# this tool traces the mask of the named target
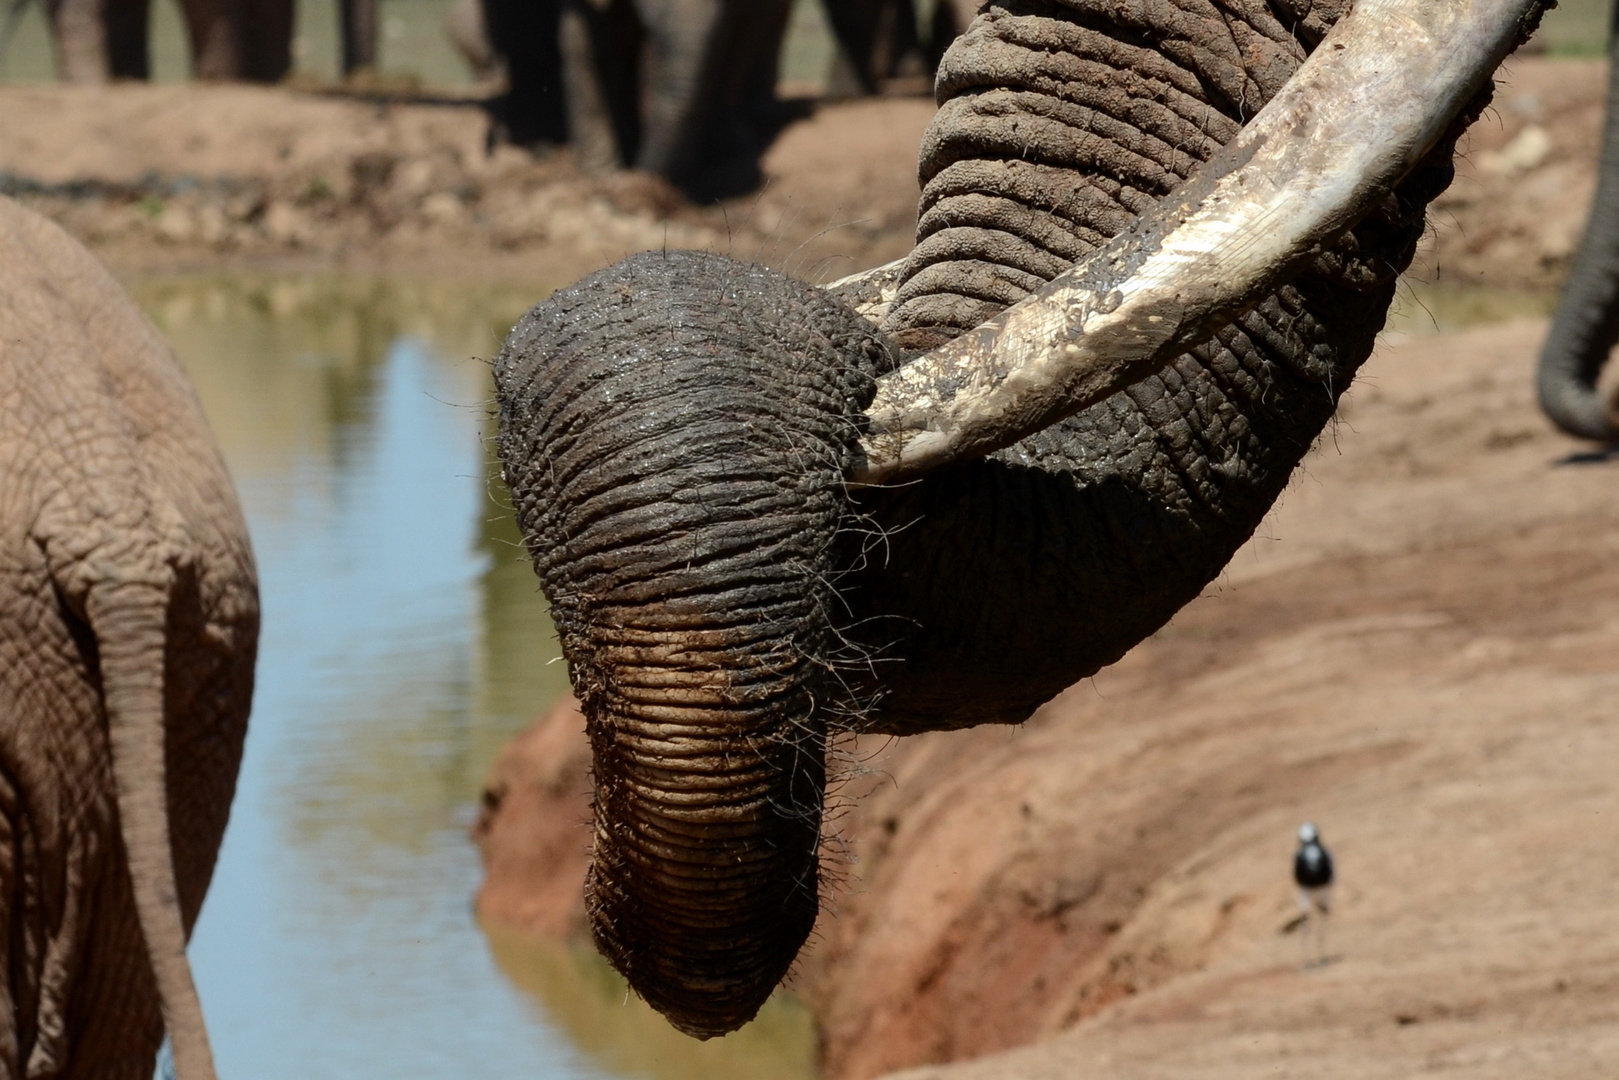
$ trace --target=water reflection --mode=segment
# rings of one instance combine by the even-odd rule
[[[726,1038],[697,1043],[677,1033],[638,999],[627,998],[625,982],[587,946],[521,938],[493,926],[485,928],[495,961],[512,982],[534,996],[576,1039],[579,1047],[620,1075],[657,1077],[661,1080],[711,1080],[715,1077],[736,1077],[751,1080],[811,1080],[815,1034],[813,1024],[806,1012],[781,996],[768,1001],[755,1022]]]
[[[566,689],[542,600],[487,462],[487,363],[504,331],[538,292],[346,280],[241,280],[147,282],[136,293],[190,368],[239,484],[259,555],[265,617],[258,690],[242,780],[219,869],[192,950],[224,1074],[236,1078],[435,1078],[500,1073],[536,1077],[807,1077],[813,1042],[807,1020],[789,1004],[774,1004],[763,1023],[716,1044],[688,1041],[634,1001],[593,953],[482,937],[469,912],[478,866],[465,834],[482,777],[501,743]]]

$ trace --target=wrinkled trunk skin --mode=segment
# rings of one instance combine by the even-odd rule
[[[785,972],[816,919],[827,704],[838,696],[830,668],[831,542],[841,520],[841,479],[856,438],[853,419],[869,402],[882,349],[871,326],[824,294],[772,272],[706,254],[673,252],[639,255],[554,296],[518,323],[495,365],[501,407],[499,451],[588,723],[594,763],[595,846],[585,893],[595,942],[638,992],[683,1030],[702,1038],[723,1033],[750,1019]]]
[[[1117,233],[1211,155],[1284,84],[1346,4],[1301,0],[1138,0],[1018,0],[989,6],[944,58],[939,75],[940,112],[922,145],[919,239],[882,335],[873,336],[781,275],[707,256],[641,256],[547,300],[518,325],[495,368],[503,421],[500,452],[585,711],[595,753],[597,834],[589,897],[596,940],[637,989],[684,1030],[711,1035],[747,1020],[804,939],[814,905],[813,832],[822,739],[828,727],[903,733],[1023,719],[1044,700],[1121,655],[1199,593],[1259,524],[1366,357],[1422,228],[1424,205],[1449,182],[1455,128],[1399,190],[1296,281],[1156,376],[1007,450],[894,490],[845,491],[840,473],[869,379],[908,351],[933,346],[999,312]]]
[[[1612,347],[1619,342],[1619,8],[1615,8],[1615,25],[1610,35],[1610,78],[1597,187],[1585,233],[1543,349],[1537,372],[1537,392],[1542,409],[1557,426],[1571,435],[1607,442],[1619,437],[1613,407],[1602,401],[1595,386]]]

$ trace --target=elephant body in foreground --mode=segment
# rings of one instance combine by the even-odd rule
[[[290,72],[294,0],[180,0],[190,42],[193,73],[198,79],[277,82]],[[102,82],[112,79],[145,79],[150,77],[149,30],[151,0],[48,0],[47,4],[61,77],[72,82]]]
[[[640,255],[555,295],[519,322],[496,364],[501,460],[558,627],[593,745],[596,831],[587,895],[595,940],[635,988],[685,1031],[708,1037],[746,1021],[789,966],[816,913],[829,740],[838,730],[904,733],[1024,719],[1044,700],[1120,656],[1198,594],[1260,523],[1368,355],[1423,227],[1426,204],[1450,183],[1454,141],[1488,100],[1487,70],[1470,74],[1463,93],[1373,202],[1293,264],[1292,278],[1157,370],[1048,427],[1016,426],[1022,441],[891,488],[850,485],[869,443],[874,387],[925,369],[956,340],[984,341],[1004,312],[1099,250],[1124,252],[1093,275],[1092,307],[1049,305],[1064,334],[1125,302],[1125,275],[1163,249],[1156,223],[1197,217],[1169,197],[1284,88],[1351,5],[1317,0],[995,0],[949,50],[938,73],[939,112],[921,147],[922,198],[916,248],[874,298],[872,279],[821,292],[765,269],[687,252]],[[1171,286],[1119,340],[1154,342],[1184,294]],[[941,376],[918,393],[928,408],[974,391],[969,373]],[[1533,7],[1498,40],[1519,41],[1539,13]],[[1009,360],[985,380],[1033,379]]]
[[[0,199],[0,586],[0,911],[7,932],[0,950],[0,1075],[149,1080],[166,1027],[181,1080],[207,1080],[213,1068],[184,950],[211,876],[234,790],[252,691],[258,627],[257,587],[250,547],[233,489],[186,376],[172,353],[111,276],[66,233],[6,199]]]

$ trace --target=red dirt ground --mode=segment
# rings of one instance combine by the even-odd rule
[[[1526,322],[1386,343],[1353,390],[1337,429],[1310,458],[1275,513],[1217,586],[1121,663],[1059,697],[1024,725],[861,745],[864,773],[843,785],[836,828],[853,861],[795,981],[822,1022],[826,1076],[854,1080],[914,1065],[970,1059],[1035,1042],[1001,1057],[913,1074],[935,1080],[1100,1076],[1248,1077],[1276,1069],[1320,1077],[1599,1076],[1619,1044],[1619,847],[1615,846],[1619,613],[1619,465],[1570,459],[1583,448],[1551,432],[1532,406],[1528,374],[1543,324]],[[583,748],[577,714],[558,713],[512,748],[495,772],[507,795],[482,832],[491,877],[478,903],[484,917],[554,930],[574,927],[586,843]],[[1327,965],[1305,971],[1288,871],[1294,828],[1307,817],[1319,823],[1341,866]]]

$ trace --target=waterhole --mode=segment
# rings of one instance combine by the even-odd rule
[[[257,689],[241,782],[214,882],[191,948],[222,1074],[237,1080],[445,1080],[487,1076],[549,1078],[812,1078],[813,1026],[792,1000],[778,997],[752,1026],[705,1044],[681,1036],[635,998],[589,947],[539,942],[475,925],[470,902],[481,872],[468,832],[486,770],[501,745],[566,690],[565,666],[487,449],[491,415],[488,365],[508,327],[544,290],[324,279],[192,279],[137,283],[134,292],[189,368],[240,490],[259,562],[264,620]]]

